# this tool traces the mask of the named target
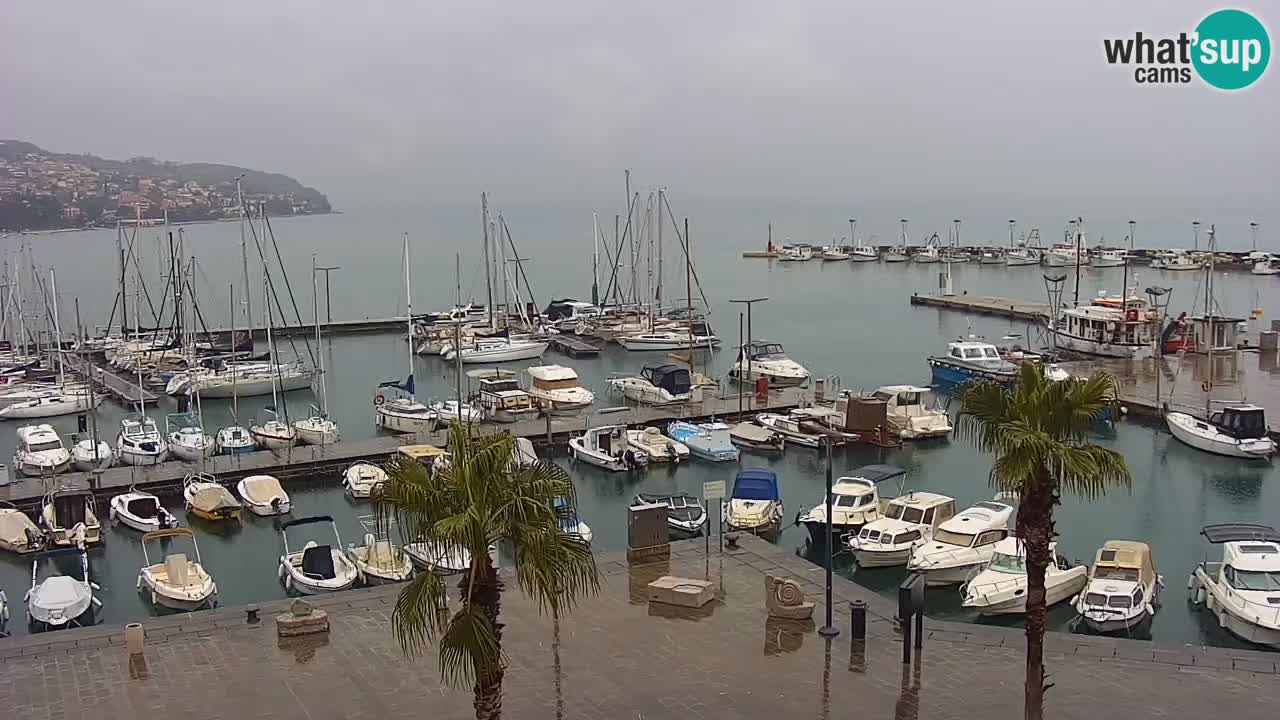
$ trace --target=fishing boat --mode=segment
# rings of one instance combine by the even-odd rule
[[[210,475],[199,473],[189,475],[184,479],[183,490],[184,503],[187,511],[201,519],[218,522],[239,520],[242,506],[236,498]]]
[[[872,396],[886,402],[886,418],[889,429],[896,433],[902,440],[918,440],[945,437],[951,433],[952,427],[947,411],[934,399],[930,402],[931,388],[903,385],[880,386]]]
[[[879,252],[876,248],[859,241],[855,246],[850,256],[851,260],[856,263],[867,262],[873,262],[880,259]]]
[[[1054,244],[1045,254],[1045,264],[1051,267],[1063,267],[1088,266],[1091,261],[1088,251],[1082,220],[1077,219],[1071,222],[1066,234],[1071,241]]]
[[[1200,533],[1211,543],[1222,546],[1222,560],[1218,562],[1202,561],[1192,573],[1188,585],[1191,601],[1214,614],[1219,626],[1245,641],[1280,650],[1280,532],[1269,526],[1252,524],[1232,523],[1205,526]]]
[[[286,590],[305,595],[320,594],[350,589],[360,577],[356,567],[345,554],[337,526],[331,516],[314,516],[287,521],[281,524],[280,529],[284,551],[279,560],[278,576]],[[299,550],[290,549],[288,533],[289,529],[328,522],[333,533],[335,544],[321,544],[311,539]]]
[[[989,247],[984,249],[980,252],[979,259],[979,265],[995,265],[1004,264],[1003,252],[999,248]]]
[[[174,528],[178,527],[178,522],[169,511],[165,509],[156,495],[140,491],[135,487],[130,487],[127,492],[113,496],[110,501],[109,519],[143,533]]]
[[[898,245],[891,248],[884,253],[882,257],[883,261],[887,263],[903,263],[911,261],[911,250],[909,246],[905,245]]]
[[[446,543],[418,541],[404,545],[404,550],[411,560],[412,564],[417,567],[440,576],[448,576],[462,573],[469,569],[471,564],[471,554],[465,547]]]
[[[846,535],[858,533],[865,524],[881,518],[881,504],[877,485],[887,480],[904,478],[906,470],[892,465],[877,464],[857,468],[851,475],[838,478],[832,485],[832,534],[838,543]],[[804,527],[808,533],[810,543],[816,547],[826,547],[827,512],[825,502],[820,502],[806,511],[801,511],[797,516],[796,522]]]
[[[678,463],[690,456],[690,449],[682,443],[665,436],[655,427],[647,427],[642,429],[631,429],[626,431],[626,443],[628,447],[637,453],[647,458],[647,464],[664,463]]]
[[[19,427],[16,432],[16,445],[13,458],[13,467],[23,475],[34,477],[52,476],[66,471],[71,464],[71,453],[65,448],[61,439],[51,426],[46,424]]]
[[[1164,581],[1156,572],[1150,546],[1141,542],[1109,540],[1099,550],[1089,571],[1085,589],[1072,601],[1078,617],[1090,630],[1100,633],[1126,632],[1151,619],[1160,603],[1159,597]]]
[[[96,469],[108,469],[116,463],[116,455],[108,442],[101,440],[94,442],[93,437],[83,438],[73,436],[73,444],[70,451],[72,465],[77,471],[90,472]]]
[[[662,495],[639,493],[634,499],[634,505],[649,505],[658,504],[667,506],[667,523],[670,536],[674,539],[685,539],[699,536],[706,531],[708,520],[706,509],[699,498],[685,494]]]
[[[731,426],[729,433],[731,442],[738,447],[756,452],[769,453],[780,453],[784,451],[786,442],[785,438],[782,434],[753,422],[741,422]]]
[[[814,254],[812,245],[802,244],[796,245],[785,245],[779,250],[777,259],[781,262],[788,262],[807,261],[813,259]]]
[[[88,490],[54,489],[45,496],[41,506],[40,523],[44,529],[49,543],[56,546],[96,545],[102,542],[101,525],[96,512],[96,501],[93,494]]]
[[[356,462],[349,466],[344,472],[343,486],[346,493],[355,499],[368,499],[375,493],[381,491],[387,480],[387,474],[384,469],[368,462]]]
[[[692,387],[688,368],[668,363],[649,363],[644,366],[639,375],[626,375],[610,377],[607,381],[610,389],[620,393],[629,400],[648,405],[664,405],[689,401],[692,395]]]
[[[771,413],[760,413],[753,419],[757,424],[785,437],[789,443],[807,447],[816,448],[820,447],[823,441],[824,435],[807,431],[801,427],[801,421],[795,417]]]
[[[20,554],[26,554],[44,549],[47,544],[47,538],[41,529],[23,512],[7,501],[0,501],[0,550]]]
[[[655,331],[619,336],[614,339],[628,351],[664,351],[694,349],[709,349],[718,346],[721,341],[716,335],[709,333],[697,333],[670,331]]]
[[[928,541],[914,548],[907,565],[908,571],[922,575],[928,585],[961,584],[986,565],[993,555],[997,544],[1010,535],[1009,524],[1015,508],[999,501],[982,501],[939,524]]]
[[[357,571],[361,584],[368,586],[375,586],[408,581],[413,578],[414,565],[411,558],[404,550],[386,537],[379,538],[374,532],[364,534],[363,542],[359,545],[353,544],[348,547],[348,554]]]
[[[716,462],[736,461],[739,457],[739,451],[732,441],[730,426],[722,422],[699,423],[683,421],[674,421],[667,426],[667,435],[674,440],[686,446],[692,456]]]
[[[864,525],[856,535],[850,535],[847,544],[860,568],[906,565],[914,550],[928,541],[934,531],[941,523],[955,515],[955,499],[936,493],[915,491],[893,499],[887,505],[882,516]]]
[[[188,462],[198,462],[211,455],[215,447],[214,440],[204,432],[198,413],[177,413],[166,415],[166,438],[170,454],[177,459]]]
[[[997,543],[990,561],[962,586],[963,607],[975,609],[982,616],[1025,613],[1028,583],[1025,562],[1025,551],[1022,541],[1014,536]],[[1088,569],[1082,565],[1073,566],[1056,553],[1057,543],[1050,543],[1050,552],[1053,560],[1046,569],[1044,582],[1046,608],[1067,600],[1083,589],[1087,581]]]
[[[239,481],[237,485],[237,491],[246,507],[255,515],[266,516],[288,514],[291,510],[290,498],[281,485],[278,479],[270,475],[251,475]]]
[[[1056,317],[1046,322],[1047,329],[1058,347],[1077,352],[1104,357],[1140,359],[1147,359],[1154,356],[1159,329],[1157,314],[1149,309],[1146,301],[1131,294],[1124,302],[1118,297],[1108,297],[1104,291],[1089,304],[1061,308]]]
[[[823,247],[821,253],[821,260],[825,262],[830,261],[848,261],[852,255],[842,247],[835,245]]]
[[[1004,253],[1004,262],[1007,267],[1029,266],[1041,264],[1041,256],[1032,248],[1024,246],[1020,246],[1010,249]]]
[[[93,594],[100,589],[90,576],[87,554],[82,545],[54,550],[42,553],[33,560],[31,587],[26,596],[28,623],[46,629],[56,629],[66,627],[80,627],[94,624],[94,611],[103,605]],[[74,558],[78,560],[80,576],[57,574],[59,558]],[[47,568],[42,576],[42,567]]]
[[[913,255],[911,259],[914,263],[921,264],[935,264],[942,261],[942,253],[940,248],[936,243],[937,237],[936,232],[927,242],[927,244]]]
[[[607,425],[586,429],[583,435],[572,437],[569,442],[570,454],[574,459],[612,471],[624,471],[642,468],[648,464],[648,456],[631,448],[628,444],[626,425]]]
[[[803,366],[788,357],[781,343],[762,341],[754,341],[744,345],[729,372],[730,377],[735,381],[753,384],[760,378],[766,378],[771,388],[800,387],[808,384],[811,373]]]
[[[930,356],[927,361],[931,368],[933,382],[938,385],[952,386],[971,381],[991,381],[1001,383],[1010,383],[1015,382],[1019,372],[1019,366],[1012,363],[1002,357],[996,347],[992,344],[976,340],[959,339],[948,344],[946,355]]]
[[[144,564],[140,571],[137,582],[138,590],[149,593],[152,605],[179,611],[190,612],[214,604],[217,593],[217,585],[203,564],[197,542],[192,531],[183,527],[146,532],[141,541],[144,556]],[[168,546],[176,537],[189,539],[195,558],[191,559],[184,553],[164,553],[161,562],[153,564],[149,558],[148,544],[159,541]]]
[[[1090,259],[1091,265],[1095,268],[1099,268],[1122,267],[1128,262],[1128,256],[1124,250],[1116,249],[1101,249]]]
[[[571,506],[565,497],[556,497],[553,501],[553,511],[556,515],[560,531],[572,538],[579,540],[589,546],[593,539],[593,532],[589,525],[580,518],[575,507]]]
[[[1205,267],[1206,262],[1184,250],[1171,250],[1151,262],[1151,267],[1158,269],[1172,271],[1191,271],[1200,270]]]
[[[722,510],[722,516],[728,529],[747,532],[757,535],[773,536],[780,532],[784,510],[779,491],[777,475],[770,469],[750,468],[739,471],[736,475],[731,493]]]
[[[593,393],[581,385],[577,373],[571,368],[555,365],[529,367],[525,370],[530,379],[528,392],[535,402],[546,414],[566,414],[576,412],[590,406],[594,401]]]

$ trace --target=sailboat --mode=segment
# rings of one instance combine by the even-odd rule
[[[236,379],[233,374],[232,383],[232,424],[218,430],[216,437],[216,445],[218,454],[232,455],[252,452],[257,449],[256,441],[248,429],[238,424],[238,396]],[[231,307],[231,335],[234,345],[235,333],[235,318],[236,312],[234,286],[229,286],[229,292]]]
[[[57,388],[50,388],[50,392],[41,392],[30,398],[13,403],[0,410],[0,418],[9,419],[31,419],[52,417],[85,412],[96,407],[100,399],[93,396],[83,384],[68,384],[66,380],[65,365],[63,358],[62,340],[58,307],[56,277],[55,271],[51,267],[50,274],[52,297],[52,312],[54,320],[55,347],[49,348],[51,354],[56,353],[59,377]]]
[[[409,374],[403,383],[394,380],[378,383],[373,399],[376,426],[394,432],[411,433],[433,431],[438,421],[438,416],[435,411],[416,400],[413,370],[413,343],[407,343]],[[413,337],[413,324],[410,257],[408,235],[406,231],[403,237],[403,256],[405,272],[406,314],[409,336]],[[396,390],[405,394],[396,396],[383,390]]]
[[[279,405],[279,393],[273,372],[272,404],[263,409],[269,416],[268,420],[260,424],[251,426],[250,432],[257,444],[263,448],[273,450],[290,448],[297,443],[297,432],[288,421],[287,413],[282,420],[277,409]],[[270,280],[264,269],[264,296],[268,352],[274,362],[276,351],[272,330],[274,321],[270,301]]]
[[[185,403],[187,407],[184,412],[180,402],[179,412],[165,416],[166,436],[171,454],[177,459],[192,462],[200,462],[214,451],[214,440],[203,430],[200,396],[198,387],[194,387],[189,390]],[[175,317],[181,317],[183,306],[182,281],[175,281]],[[188,353],[194,357],[195,353],[194,343],[188,343]]]
[[[317,367],[320,385],[320,406],[311,405],[309,417],[293,423],[300,443],[311,445],[328,445],[336,443],[340,437],[337,423],[327,416],[327,385],[321,341],[320,325],[318,313],[318,296],[317,275],[314,253],[312,259],[313,303],[318,359]]]
[[[131,465],[158,465],[168,458],[169,451],[167,441],[157,428],[155,423],[146,413],[143,397],[143,385],[142,364],[138,362],[136,366],[138,386],[138,411],[136,415],[123,418],[121,422],[121,430],[117,437],[117,451],[120,462]],[[138,336],[139,318],[137,311],[140,299],[136,283],[135,286],[135,340]]]

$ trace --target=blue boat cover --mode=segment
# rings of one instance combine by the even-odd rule
[[[741,470],[736,476],[732,494],[732,498],[737,499],[775,501],[780,499],[776,473],[771,470],[759,468]]]

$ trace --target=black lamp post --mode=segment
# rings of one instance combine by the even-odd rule
[[[833,502],[832,485],[832,439],[828,434],[825,438],[825,478],[826,482],[825,505],[826,512],[825,523],[825,624],[817,631],[821,636],[829,638],[837,636],[840,631],[834,626],[832,617],[833,571],[833,560],[834,548],[832,506]]]

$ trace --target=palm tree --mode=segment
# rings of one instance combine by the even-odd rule
[[[476,719],[500,718],[505,664],[501,644],[503,626],[499,618],[502,583],[489,550],[501,542],[512,551],[514,576],[521,590],[537,599],[540,611],[550,611],[556,618],[573,607],[579,597],[598,591],[600,581],[589,545],[562,530],[561,519],[577,505],[573,483],[561,466],[543,460],[522,469],[513,460],[514,441],[509,434],[482,435],[455,421],[449,434],[450,459],[432,471],[413,461],[394,463],[377,504],[378,522],[385,528],[394,520],[406,542],[421,541],[442,547],[456,545],[470,551],[471,566],[459,581],[460,607],[451,613],[447,610],[446,584],[434,573],[420,573],[400,591],[392,616],[392,631],[405,655],[418,656],[433,643],[437,644],[442,681],[456,687],[472,683]]]
[[[1008,388],[989,382],[967,384],[956,393],[961,405],[956,424],[956,436],[969,440],[979,449],[996,455],[990,474],[991,485],[998,490],[1015,493],[1020,497],[1015,530],[1025,549],[1028,581],[1025,624],[1027,644],[1024,717],[1028,720],[1040,720],[1045,682],[1043,643],[1045,628],[1045,571],[1051,561],[1050,543],[1055,534],[1053,512],[1063,492],[1092,501],[1112,487],[1130,488],[1132,478],[1121,454],[1087,441],[1090,421],[1108,410],[1115,412],[1116,385],[1110,376],[1101,372],[1087,379],[1047,380],[1040,366],[1025,363],[1016,384]]]

